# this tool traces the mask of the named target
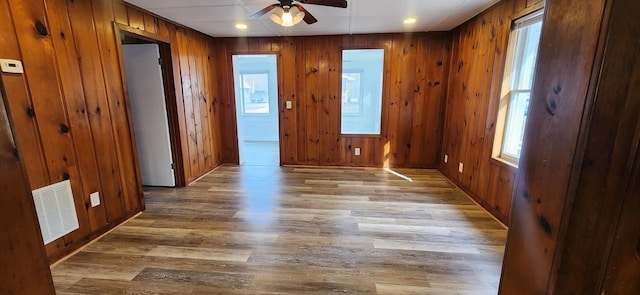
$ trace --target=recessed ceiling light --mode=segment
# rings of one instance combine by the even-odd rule
[[[416,23],[416,19],[414,18],[407,18],[404,20],[404,24],[412,24]]]
[[[242,29],[241,30],[247,29],[247,25],[242,23],[239,23],[234,26],[238,29]]]

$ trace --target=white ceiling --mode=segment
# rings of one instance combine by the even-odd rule
[[[452,29],[499,1],[500,0],[348,0],[348,8],[337,8],[306,4],[302,5],[320,21],[311,25],[302,22],[290,28],[284,28],[272,22],[267,15],[252,21],[249,16],[271,4],[278,3],[274,0],[124,0],[130,3],[155,13],[166,18],[214,37],[271,36],[327,35],[402,32],[447,31]],[[404,25],[403,20],[409,16],[418,19],[414,25]],[[234,27],[238,23],[244,23],[249,27],[245,30],[239,30]]]

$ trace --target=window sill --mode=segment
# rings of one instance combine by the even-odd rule
[[[491,159],[495,164],[502,166],[507,166],[514,169],[518,169],[518,163],[514,163],[505,159],[496,156],[492,156]]]
[[[341,137],[358,137],[363,138],[361,137],[368,138],[380,138],[383,136],[380,134],[340,134]]]
[[[271,115],[271,113],[242,113],[242,115],[247,116],[252,116],[256,117],[263,116]]]

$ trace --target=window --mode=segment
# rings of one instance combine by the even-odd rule
[[[348,114],[362,114],[362,98],[361,100],[362,87],[361,78],[362,74],[362,70],[346,69],[348,70],[343,70],[342,79],[342,107],[343,113]]]
[[[493,156],[509,163],[517,166],[520,156],[532,85],[535,72],[535,68],[542,25],[542,11],[515,21],[509,40],[509,46],[498,115],[496,135]]]
[[[240,82],[243,112],[247,114],[269,114],[269,77],[268,73],[240,73]]]
[[[345,134],[380,135],[381,125],[382,91],[384,49],[359,49],[357,50],[343,50],[342,78],[341,115],[341,133]]]

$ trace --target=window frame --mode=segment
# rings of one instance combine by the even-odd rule
[[[512,85],[514,80],[518,80],[523,71],[514,69],[516,65],[522,65],[524,60],[522,52],[525,50],[525,46],[518,47],[519,43],[519,30],[539,23],[543,25],[544,13],[544,9],[541,9],[521,17],[513,21],[512,27],[507,42],[507,53],[503,70],[503,76],[496,123],[496,130],[493,144],[492,159],[516,168],[518,167],[521,154],[517,157],[505,152],[506,139],[513,103],[517,94],[528,93],[530,98],[528,103],[527,110],[530,104],[532,89],[523,89],[517,88]],[[535,65],[539,56],[537,55],[534,64],[534,75],[535,73]],[[511,73],[516,73],[517,77],[511,77]],[[538,44],[537,52],[540,49]],[[524,123],[526,129],[526,120]]]
[[[246,111],[245,96],[244,92],[241,92],[242,97],[241,98],[242,115],[255,116],[264,116],[272,114],[271,108],[271,104],[269,94],[269,89],[267,89],[267,106],[268,112],[256,113],[250,113]],[[244,75],[259,75],[263,74],[266,75],[267,83],[267,87],[269,87],[269,83],[271,78],[271,71],[240,71],[239,76],[240,81],[238,81],[242,90],[242,88],[244,79]],[[249,101],[252,98],[248,97]]]
[[[387,74],[384,70],[388,67],[387,62],[388,59],[387,54],[387,50],[385,47],[377,46],[340,46],[340,74],[339,87],[340,91],[339,110],[339,115],[338,134],[342,137],[353,137],[376,138],[382,137],[384,128],[386,123],[384,119],[385,105],[385,82]],[[342,106],[342,79],[344,60],[344,52],[350,50],[381,50],[382,52],[381,88],[380,99],[380,110],[379,115],[380,125],[380,129],[378,133],[343,133],[342,130],[343,121]],[[360,102],[360,106],[361,110],[360,114],[346,114],[347,117],[363,116],[363,107],[362,102]],[[360,72],[362,79],[366,74],[363,68]],[[354,67],[350,67],[346,70],[357,70],[360,68]],[[363,92],[364,86],[361,82],[361,96]]]
[[[364,76],[364,69],[360,68],[350,68],[348,69],[343,69],[341,73],[341,92],[342,90],[342,86],[344,86],[342,83],[342,75],[346,73],[347,74],[358,74],[360,77],[360,88],[360,97],[358,101],[358,112],[356,113],[349,113],[344,115],[352,117],[358,116],[362,116],[363,114],[363,102],[362,95],[364,88],[362,81]],[[342,116],[342,92],[341,95],[341,107],[340,111]]]

